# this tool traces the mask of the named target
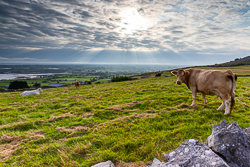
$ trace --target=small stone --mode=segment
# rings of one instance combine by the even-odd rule
[[[90,167],[115,167],[115,166],[110,160],[108,161],[99,163],[93,166]]]

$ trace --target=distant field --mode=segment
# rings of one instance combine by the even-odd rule
[[[59,82],[61,83],[68,84],[73,84],[76,80],[81,82],[82,85],[85,81],[89,81],[94,78],[98,78],[100,76],[86,76],[82,77],[69,77],[59,78],[55,78],[51,80],[48,80],[45,78],[29,80],[27,79],[28,80],[24,80],[22,81],[26,81],[30,87],[36,83],[40,83],[41,85],[42,86]],[[3,86],[9,85],[10,83],[10,81],[8,80],[1,80],[0,83],[0,87]],[[99,79],[96,81],[92,83],[94,83],[98,82],[105,83],[110,81],[112,79],[107,78],[105,79]]]
[[[236,89],[236,107],[233,113],[227,116],[217,110],[222,101],[214,96],[207,96],[208,104],[204,106],[201,94],[197,95],[197,105],[191,108],[192,99],[191,92],[187,89],[185,85],[176,85],[176,76],[166,77],[163,76],[156,78],[153,75],[148,78],[140,80],[112,83],[84,85],[77,89],[73,86],[51,89],[46,89],[39,95],[35,96],[21,97],[19,92],[14,92],[0,93],[0,166],[79,166],[88,167],[102,161],[111,160],[117,166],[145,166],[152,163],[154,157],[164,161],[163,155],[178,147],[184,140],[195,138],[204,143],[211,133],[213,124],[219,124],[221,120],[226,120],[229,124],[236,120],[241,128],[248,128],[250,125],[250,78],[246,77],[239,77]],[[250,70],[250,66],[230,68],[239,75],[242,69],[246,71]]]

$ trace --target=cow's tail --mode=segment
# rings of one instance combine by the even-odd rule
[[[237,80],[237,75],[236,74],[232,74],[232,76],[230,77],[232,81],[231,94],[231,99],[230,114],[231,114],[234,109],[235,105],[235,91]]]

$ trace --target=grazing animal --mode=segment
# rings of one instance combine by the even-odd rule
[[[155,77],[160,77],[161,75],[161,73],[157,73],[156,72]]]
[[[188,69],[186,70],[180,69],[177,71],[173,71],[171,72],[172,74],[177,76],[177,81],[176,83],[180,85],[180,84],[185,83],[188,89],[190,89],[192,93],[193,101],[191,105],[192,106],[196,105],[195,104],[196,96],[197,92],[201,92],[205,104],[207,104],[206,95],[215,95],[223,100],[223,102],[219,108],[218,109],[219,111],[223,110],[224,107],[226,107],[225,111],[225,115],[230,114],[231,114],[235,104],[235,91],[237,79],[237,75],[235,74],[230,70],[216,70],[194,69]]]
[[[37,95],[43,92],[44,91],[40,88],[37,89],[32,91],[23,91],[25,92],[21,93],[21,96],[25,96],[34,95],[36,94]]]
[[[80,85],[80,81],[75,81],[75,86],[77,90],[77,87],[81,86]]]

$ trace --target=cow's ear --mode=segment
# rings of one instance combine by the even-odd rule
[[[172,71],[170,72],[174,75],[177,75],[177,72],[176,71]]]
[[[185,75],[189,75],[189,71],[185,71]]]

